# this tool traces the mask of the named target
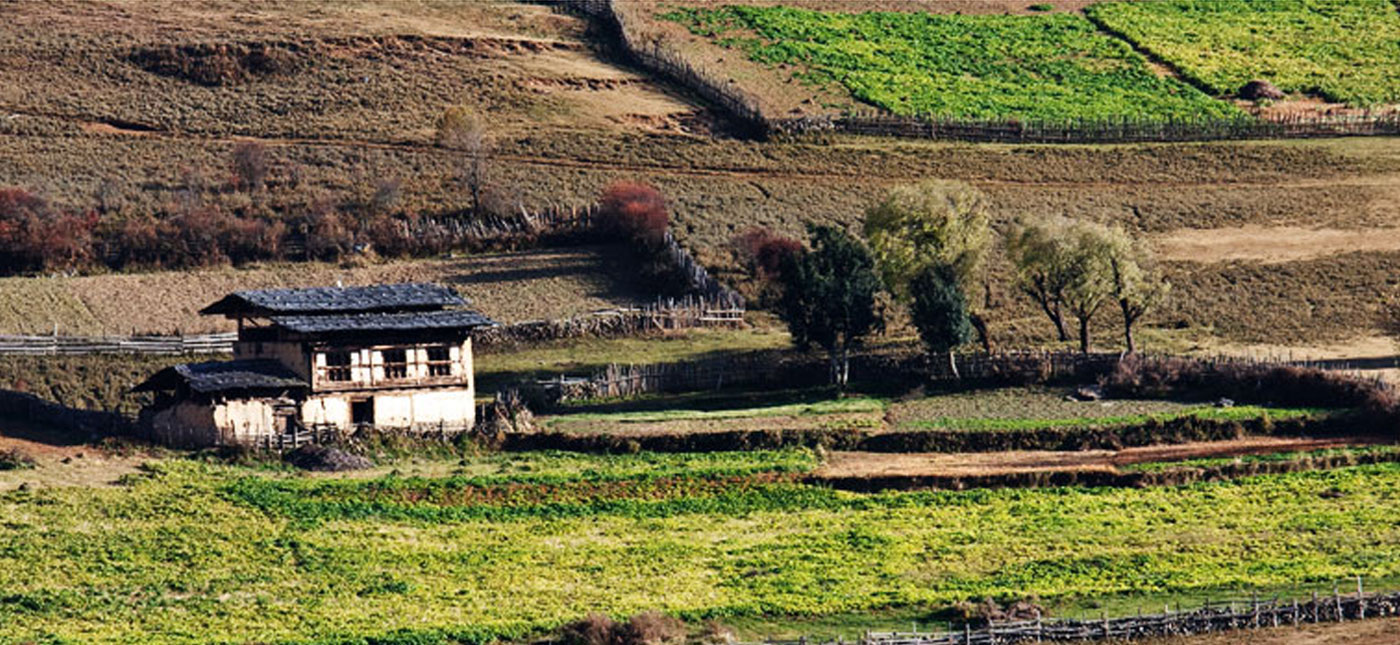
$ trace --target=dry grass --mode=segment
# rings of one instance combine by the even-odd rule
[[[582,247],[433,260],[392,261],[364,266],[345,266],[321,263],[275,265],[250,268],[221,268],[182,272],[162,272],[43,278],[0,278],[0,333],[50,333],[57,322],[61,334],[196,333],[232,331],[232,322],[219,317],[200,316],[197,311],[226,293],[240,289],[409,282],[436,282],[453,286],[472,301],[474,307],[502,322],[566,317],[594,310],[645,302],[652,297],[627,265],[626,254],[613,247]]]
[[[1161,257],[1168,260],[1213,263],[1235,261],[1256,261],[1270,264],[1315,259],[1323,256],[1362,251],[1400,251],[1400,229],[1395,228],[1342,230],[1331,228],[1310,229],[1301,227],[1248,225],[1243,227],[1202,229],[1181,229],[1156,238],[1155,243]]]
[[[18,450],[34,459],[35,467],[31,469],[0,471],[0,491],[11,490],[23,484],[31,486],[96,486],[114,483],[122,476],[137,472],[142,463],[151,459],[152,455],[139,450],[113,451],[89,444],[90,437],[77,436],[64,431],[13,419],[0,419],[0,451]]]

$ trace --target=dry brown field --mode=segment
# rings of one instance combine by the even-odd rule
[[[676,234],[700,259],[732,283],[746,280],[728,246],[733,235],[755,225],[800,235],[806,223],[853,225],[889,186],[934,177],[966,180],[988,193],[998,224],[1019,216],[1060,214],[1118,223],[1161,241],[1174,287],[1172,302],[1148,320],[1147,342],[1166,349],[1207,351],[1244,346],[1299,348],[1377,340],[1379,312],[1395,293],[1400,250],[1400,142],[1388,139],[1099,146],[975,145],[836,137],[825,141],[755,143],[728,138],[712,113],[679,91],[615,60],[584,20],[534,4],[441,2],[283,4],[206,2],[8,4],[0,40],[0,185],[28,187],[72,208],[92,207],[100,190],[115,201],[113,218],[167,211],[194,187],[203,202],[293,214],[317,202],[364,203],[384,177],[402,181],[401,209],[428,214],[463,209],[467,198],[455,181],[455,154],[430,145],[435,121],[448,105],[466,104],[488,115],[497,147],[489,175],[495,200],[515,206],[589,203],[607,182],[626,177],[653,182],[669,196]],[[7,331],[109,332],[198,329],[189,293],[241,284],[298,284],[337,277],[340,269],[279,269],[244,282],[227,269],[166,282],[146,276],[93,278],[86,299],[46,281],[0,281],[0,327]],[[272,48],[283,53],[271,70],[237,65],[210,85],[150,71],[182,62],[202,71],[200,54],[216,45]],[[587,310],[632,290],[628,285],[577,289],[578,303],[558,281],[542,287],[552,298],[509,299],[496,315],[509,320]],[[995,337],[1002,343],[1045,342],[1047,325],[1018,293],[1002,288],[991,313]],[[248,138],[266,142],[272,163],[268,190],[253,196],[227,189],[231,147]],[[98,315],[89,303],[113,296],[124,279],[143,286],[151,300],[171,303],[157,321],[145,305]],[[448,275],[391,264],[356,276]],[[478,284],[465,288],[491,314],[492,288]],[[579,264],[561,255],[550,280]],[[1110,346],[1117,335],[1106,314],[1101,339]]]
[[[48,334],[55,330],[64,335],[197,334],[233,331],[233,322],[220,317],[200,316],[198,311],[225,293],[245,289],[408,282],[435,282],[453,286],[468,297],[474,307],[503,323],[566,317],[649,301],[649,292],[628,265],[625,252],[606,245],[478,255],[443,259],[405,260],[356,264],[296,263],[172,272],[118,273],[88,276],[20,277],[0,278],[0,333]]]

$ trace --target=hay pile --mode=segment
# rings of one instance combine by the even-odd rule
[[[323,472],[337,472],[368,469],[374,465],[370,460],[365,457],[332,447],[314,444],[308,444],[286,454],[284,460],[295,467],[305,470]]]

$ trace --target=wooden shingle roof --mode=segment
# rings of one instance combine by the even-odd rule
[[[193,392],[205,394],[235,391],[280,391],[306,389],[309,384],[275,360],[263,359],[243,359],[230,361],[217,361],[176,365],[158,372],[132,390],[134,392],[173,390],[183,383]]]
[[[369,286],[250,290],[234,292],[201,310],[200,314],[249,315],[276,315],[346,314],[380,312],[434,311],[453,306],[465,306],[469,302],[449,287],[435,284],[417,283],[405,283]]]
[[[478,312],[463,310],[396,313],[368,313],[344,315],[276,316],[270,317],[272,324],[297,333],[312,334],[355,332],[393,332],[435,330],[469,330],[474,328],[496,326],[496,322]]]

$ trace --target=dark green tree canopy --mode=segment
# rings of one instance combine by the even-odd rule
[[[814,344],[826,350],[832,357],[834,382],[843,383],[849,349],[863,337],[879,328],[881,321],[875,309],[875,298],[880,289],[880,281],[869,251],[858,241],[843,231],[832,227],[812,227],[810,231],[812,251],[791,256],[782,271],[783,291],[781,313],[796,344],[804,348]]]
[[[912,321],[928,349],[935,353],[947,353],[973,339],[974,331],[969,316],[966,298],[960,289],[956,268],[945,264],[935,264],[927,267],[914,276],[910,284],[911,299],[910,310]]]

